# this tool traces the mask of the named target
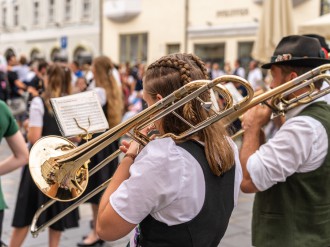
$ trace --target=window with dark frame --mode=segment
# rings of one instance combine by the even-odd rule
[[[65,3],[65,16],[64,14],[65,21],[69,21],[71,18],[71,0],[66,0]]]
[[[7,26],[7,20],[6,22],[7,14],[7,9],[8,8],[4,7],[2,9],[2,26],[5,27]]]
[[[55,18],[55,0],[49,0],[48,13],[48,20],[50,23],[54,22]]]
[[[167,54],[177,53],[180,52],[180,44],[167,44],[166,50]]]
[[[119,59],[121,63],[130,62],[133,64],[137,62],[142,62],[147,60],[148,38],[148,34],[146,33],[142,33],[138,34],[130,34],[120,35],[120,59]]]
[[[330,0],[321,0],[320,15],[324,15],[330,13]]]
[[[33,24],[36,25],[39,23],[39,2],[37,1],[35,1],[33,5],[33,17],[34,15],[33,20]]]
[[[221,69],[223,69],[224,64],[225,48],[225,43],[210,43],[208,44],[195,44],[194,47],[194,54],[195,54],[199,57],[205,62],[218,63]]]
[[[82,17],[85,18],[89,18],[91,14],[91,1],[89,0],[83,0],[82,13]]]
[[[19,24],[19,9],[18,4],[15,4],[13,9],[14,11],[14,16],[13,14],[14,19],[13,22],[14,26],[18,26]]]
[[[243,66],[246,72],[249,68],[249,64],[252,59],[251,54],[253,47],[253,43],[252,41],[249,41],[245,42],[238,42],[238,57],[240,60],[242,68]]]

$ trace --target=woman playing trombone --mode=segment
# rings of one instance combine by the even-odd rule
[[[130,242],[130,246],[217,246],[225,233],[232,210],[237,202],[241,173],[237,149],[233,143],[226,135],[224,128],[217,122],[196,133],[183,142],[177,143],[170,137],[155,139],[150,142],[138,153],[138,143],[123,142],[122,150],[126,153],[113,177],[100,202],[97,223],[97,231],[101,239],[112,241],[120,238],[135,230]],[[202,61],[196,56],[189,54],[172,54],[161,58],[150,65],[147,69],[143,84],[144,88],[143,97],[149,106],[160,100],[191,81],[208,78],[207,71]],[[162,135],[168,133],[179,134],[190,128],[171,113],[154,123],[155,129]],[[193,124],[206,119],[208,112],[202,108],[201,103],[194,99],[175,111],[180,115]],[[209,99],[209,94],[205,93],[201,97],[205,100]]]

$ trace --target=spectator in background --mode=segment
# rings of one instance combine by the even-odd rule
[[[78,78],[84,76],[83,72],[80,68],[80,66],[78,62],[79,61],[74,61],[70,64],[70,68],[72,72],[72,86],[74,86],[77,79]]]
[[[2,100],[6,102],[9,96],[9,87],[7,79],[7,74],[6,76],[5,68],[0,68],[0,100]]]
[[[30,67],[28,65],[27,58],[23,55],[21,55],[19,60],[19,64],[18,64],[13,67],[13,71],[15,71],[17,73],[18,77],[18,79],[26,84],[29,82],[28,77],[28,75],[30,71]]]
[[[232,74],[232,70],[231,67],[230,62],[226,62],[224,66],[224,70],[225,74],[229,75]]]
[[[245,74],[245,69],[241,66],[241,62],[240,59],[236,59],[234,63],[234,71],[231,73],[234,75],[239,76],[245,79],[246,73]]]
[[[223,70],[221,70],[219,64],[217,63],[213,63],[212,68],[211,74],[212,76],[213,77],[210,79],[214,79],[225,74]]]
[[[15,117],[17,120],[18,124],[21,129],[22,126],[24,121],[27,117],[26,109],[27,103],[26,103],[28,95],[25,93],[27,89],[27,85],[20,80],[19,79],[17,74],[13,69],[17,64],[16,56],[14,54],[10,54],[6,57],[7,61],[7,76],[9,87],[10,92],[9,97],[12,100],[18,99],[21,103],[19,108],[21,109],[19,113],[16,113]]]
[[[85,78],[87,85],[87,89],[89,90],[96,86],[95,85],[93,82],[94,81],[94,77],[93,73],[91,69],[91,65],[89,63],[85,63],[82,66],[82,70],[84,75],[83,77]]]
[[[264,85],[262,72],[260,68],[258,67],[258,63],[256,60],[252,60],[249,64],[249,68],[248,81],[251,85],[255,92],[256,91],[264,88]]]
[[[94,59],[92,65],[92,69],[95,81],[95,87],[94,89],[97,93],[105,115],[108,121],[110,129],[120,123],[122,118],[123,110],[122,94],[117,82],[112,73],[113,65],[109,57],[103,56],[99,56]],[[83,237],[82,241],[77,244],[81,247],[88,246],[93,246],[103,244],[103,241],[98,236],[96,232],[96,224],[95,224],[98,211],[98,207],[101,196],[100,192],[85,202],[91,203],[93,215],[92,231],[87,236]],[[88,185],[84,193],[87,194],[111,177],[116,169],[119,160],[116,158],[93,175],[89,179]],[[92,157],[89,166],[90,170],[119,148],[119,141],[115,141]],[[100,135],[98,134],[93,136]]]
[[[73,89],[73,93],[78,93],[86,91],[88,87],[88,85],[87,81],[85,77],[80,77],[78,78],[77,79],[75,85]]]
[[[10,87],[10,98],[14,98],[21,97],[24,93],[24,92],[27,88],[27,86],[20,80],[19,79],[17,73],[14,69],[14,65],[15,67],[17,64],[17,60],[15,55],[14,54],[10,54],[6,57],[7,61],[7,74],[8,80]]]
[[[212,72],[211,74],[212,69],[212,65],[211,62],[207,62],[205,65],[209,79],[213,78],[212,77]]]
[[[33,87],[36,91],[36,95],[32,95],[35,96],[41,95],[45,88],[45,82],[44,82],[47,71],[48,64],[44,61],[40,61],[38,65],[38,68],[35,75],[32,79],[29,84],[29,86]]]

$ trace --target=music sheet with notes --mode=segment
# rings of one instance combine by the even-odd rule
[[[95,133],[102,132],[109,128],[107,120],[103,111],[96,92],[94,91],[89,91],[70,95],[57,98],[53,98],[50,100],[55,114],[58,125],[63,136],[68,137],[77,136],[81,134],[86,134],[86,132],[82,129],[86,129],[89,133]]]

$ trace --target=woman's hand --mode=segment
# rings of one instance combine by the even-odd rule
[[[140,149],[140,144],[135,141],[130,141],[123,140],[121,144],[123,144],[118,148],[124,153],[129,153],[138,154],[138,153]],[[151,133],[156,130],[155,125],[153,124],[141,130],[140,131],[143,135],[148,136],[149,133]],[[153,134],[149,137],[152,141],[157,136],[156,134]]]
[[[139,144],[135,141],[127,142],[129,141],[123,140],[121,144],[123,144],[118,148],[124,153],[130,153],[137,154],[139,149]]]

